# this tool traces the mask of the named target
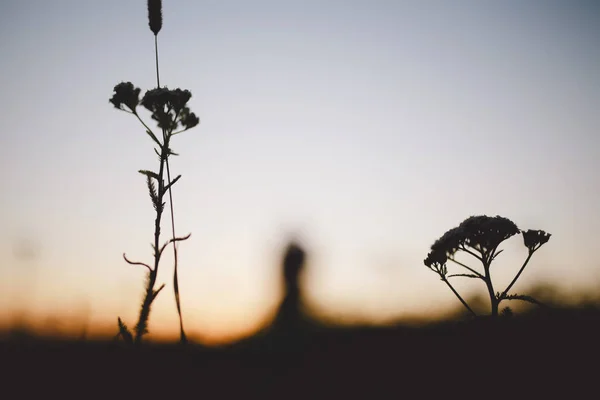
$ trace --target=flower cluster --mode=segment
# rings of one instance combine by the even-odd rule
[[[447,266],[446,268],[447,256],[444,254],[430,252],[424,261],[425,265],[434,272],[435,272],[444,280],[447,274]]]
[[[127,111],[123,107],[123,105],[127,106],[131,112],[136,113],[136,108],[139,103],[139,99],[140,89],[135,87],[131,82],[121,82],[114,87],[114,93],[112,97],[109,101],[111,103],[115,106],[115,108]]]
[[[198,117],[193,113],[189,109],[186,105],[192,96],[190,91],[178,89],[172,90],[165,88],[158,88],[147,91],[142,100],[141,104],[152,113],[152,118],[157,122],[159,127],[169,131],[174,131],[180,125],[185,129],[191,129],[199,123]]]
[[[136,108],[140,104],[152,113],[152,118],[157,122],[159,127],[171,133],[180,126],[185,130],[195,127],[199,122],[199,118],[192,112],[188,109],[187,104],[192,95],[189,90],[161,88],[153,89],[146,92],[141,101],[139,99],[140,89],[135,87],[131,82],[122,82],[115,86],[113,96],[109,101],[117,108],[126,111],[125,106],[133,113],[137,113]]]
[[[523,231],[524,244],[529,250],[532,253],[538,249],[544,244],[549,241],[551,234],[547,233],[542,230],[529,230],[527,231]]]
[[[509,219],[499,216],[494,217],[482,216],[471,216],[462,222],[459,226],[448,231],[431,246],[431,250],[424,262],[426,266],[439,273],[440,266],[445,264],[448,258],[453,255],[460,249],[466,246],[476,249],[483,254],[494,250],[503,241],[520,232],[517,226]]]
[[[476,249],[484,253],[491,251],[497,248],[501,242],[521,232],[515,223],[508,219],[500,216],[493,217],[483,216],[472,216],[464,221],[459,227],[464,231],[464,244]]]

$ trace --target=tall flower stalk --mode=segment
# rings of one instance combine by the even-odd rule
[[[148,9],[149,27],[154,35],[157,88],[160,88],[159,57],[158,59],[158,43],[157,38],[162,26],[162,0],[147,0]],[[186,343],[187,341],[183,325],[181,306],[180,299],[178,279],[178,261],[177,244],[175,240],[173,242],[174,266],[173,283],[175,299],[180,325],[180,339],[181,343]],[[171,186],[168,191],[171,217],[171,221],[172,239],[176,238],[173,199]],[[165,161],[168,182],[171,178],[168,156]],[[165,136],[165,131],[163,128],[163,136]]]
[[[155,211],[154,228],[154,239],[152,245],[154,259],[152,265],[142,262],[129,260],[123,253],[124,260],[129,264],[143,266],[148,270],[145,290],[137,322],[132,333],[124,322],[118,317],[119,336],[129,343],[140,344],[144,335],[148,332],[148,324],[151,305],[165,285],[163,284],[156,288],[159,264],[164,251],[169,245],[173,243],[175,264],[174,269],[174,291],[180,322],[180,338],[183,344],[187,341],[183,328],[177,274],[177,242],[188,239],[191,234],[180,238],[175,235],[174,212],[171,191],[173,185],[180,179],[181,175],[171,179],[168,161],[169,156],[175,155],[170,146],[171,140],[174,136],[198,125],[200,119],[186,106],[192,95],[190,91],[180,89],[170,90],[166,87],[160,88],[158,68],[158,58],[157,35],[162,26],[161,2],[148,0],[148,4],[150,27],[155,36],[155,45],[157,76],[157,88],[148,90],[140,101],[140,89],[135,87],[131,82],[121,82],[114,87],[114,93],[110,101],[117,109],[134,115],[144,128],[146,133],[157,147],[154,150],[159,159],[158,172],[140,169],[139,173],[145,175],[149,194]],[[160,245],[161,223],[165,204],[164,197],[169,192],[171,218],[172,238]],[[140,105],[151,113],[152,118],[162,132],[162,135],[156,135],[140,116],[137,109]]]

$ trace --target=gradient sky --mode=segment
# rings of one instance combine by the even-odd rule
[[[514,290],[536,282],[554,282],[566,290],[599,287],[600,272],[596,249],[600,240],[600,4],[594,1],[296,1],[236,0],[202,1],[165,0],[159,41],[161,84],[189,89],[193,94],[190,105],[202,124],[174,139],[173,173],[184,175],[174,188],[177,232],[193,236],[180,246],[180,273],[184,321],[190,332],[213,338],[246,330],[265,319],[279,300],[278,264],[288,233],[303,239],[310,257],[305,281],[310,304],[324,314],[368,321],[424,314],[458,301],[422,262],[434,240],[472,214],[503,215],[525,229],[544,229],[554,236],[536,255]],[[146,1],[7,0],[0,5],[0,132],[0,163],[4,179],[0,199],[0,302],[17,310],[76,318],[85,313],[93,324],[114,323],[118,314],[133,326],[141,297],[145,270],[124,263],[121,253],[150,262],[154,213],[140,169],[157,169],[151,142],[135,118],[117,110],[108,102],[115,84],[129,80],[144,91],[155,85],[153,36],[148,27]],[[158,278],[169,285],[154,304],[150,329],[177,330],[171,282],[172,264],[170,253],[164,260]],[[494,276],[504,287],[527,255],[519,237],[508,241]],[[15,258],[14,249],[23,237],[39,246],[39,257],[28,261]],[[478,285],[457,285],[464,290],[475,290]]]

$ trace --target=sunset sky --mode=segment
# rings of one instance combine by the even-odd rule
[[[184,175],[173,189],[178,234],[193,234],[180,248],[180,283],[185,326],[192,335],[215,340],[252,329],[269,317],[281,294],[278,265],[288,236],[302,240],[310,257],[305,282],[309,305],[324,316],[371,322],[428,314],[459,303],[438,277],[422,264],[432,242],[472,214],[503,215],[523,229],[544,229],[553,237],[535,256],[514,290],[523,294],[531,283],[552,282],[566,291],[589,290],[600,285],[600,261],[596,253],[600,237],[600,5],[595,1],[484,1],[282,0],[165,0],[159,43],[161,84],[191,90],[190,108],[202,119],[199,126],[173,139],[172,173]],[[117,315],[134,326],[142,293],[145,269],[125,264],[121,254],[150,263],[154,213],[140,169],[156,169],[158,164],[149,138],[134,117],[115,109],[108,101],[117,82],[130,81],[144,91],[155,87],[154,38],[148,27],[146,1],[7,0],[0,5],[0,166],[4,176],[0,198],[0,306],[11,315],[26,312],[42,323],[56,317],[96,327],[116,323]],[[159,280],[168,284],[153,306],[150,331],[178,332],[171,280],[173,255],[169,252],[161,265]],[[519,237],[509,240],[493,272],[501,287],[507,285],[527,254]],[[39,251],[28,260],[14,254],[27,240]],[[481,281],[458,288],[484,294]],[[169,213],[165,213],[163,232],[168,233]]]

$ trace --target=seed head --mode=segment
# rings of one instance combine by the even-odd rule
[[[158,35],[162,27],[162,0],[148,0],[147,4],[148,8],[149,26],[154,35]]]

